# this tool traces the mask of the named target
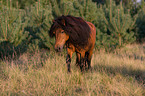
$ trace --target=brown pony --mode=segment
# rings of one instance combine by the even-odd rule
[[[91,59],[95,43],[96,37],[96,29],[94,25],[92,23],[85,21],[80,17],[74,17],[69,15],[67,16],[62,15],[64,16],[59,17],[53,21],[53,23],[50,29],[49,36],[51,37],[55,36],[56,41],[55,42],[55,49],[56,51],[60,51],[62,50],[64,45],[66,45],[67,51],[67,56],[66,60],[68,71],[68,72],[72,71],[70,69],[71,58],[73,53],[76,52],[76,56],[77,56],[76,60],[76,64],[80,66],[82,72],[87,65],[89,70],[91,66]]]

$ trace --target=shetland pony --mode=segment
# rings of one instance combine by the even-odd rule
[[[85,21],[80,17],[75,17],[68,15],[66,16],[62,15],[54,20],[49,32],[49,36],[52,37],[56,36],[55,37],[55,50],[58,51],[62,51],[64,45],[66,45],[67,53],[66,64],[67,62],[67,68],[68,72],[71,72],[71,68],[70,67],[72,55],[75,51],[77,56],[76,61],[76,65],[78,65],[82,71],[87,68],[88,69],[92,68],[91,67],[91,58],[93,53],[94,45],[95,47],[96,33],[96,29],[94,25],[92,23]]]

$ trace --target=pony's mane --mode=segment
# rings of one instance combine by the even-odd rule
[[[62,28],[66,33],[67,34],[69,35],[69,39],[68,41],[73,44],[75,45],[73,46],[79,46],[83,47],[88,43],[88,39],[90,36],[90,28],[88,24],[80,17],[74,17],[69,15],[67,16],[63,16],[59,17],[56,19],[55,20],[50,29],[49,36],[52,37],[56,34],[53,34],[53,30],[54,31],[58,28]]]

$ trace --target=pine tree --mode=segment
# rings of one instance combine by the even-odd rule
[[[24,32],[26,31],[24,29],[27,23],[27,22],[24,18],[25,14],[23,10],[13,9],[10,7],[10,8],[3,6],[2,7],[2,8],[0,16],[0,35],[1,33],[0,38],[0,43],[4,41],[10,42],[11,43],[15,46],[18,46],[25,38],[26,40],[26,38],[28,34],[28,32]]]
[[[4,3],[2,4],[6,6],[9,5],[11,2],[11,7],[15,8],[24,9],[26,8],[24,7],[27,7],[35,3],[37,0],[2,0],[0,1]]]
[[[42,2],[39,0],[39,2],[37,2],[30,8],[27,9],[27,15],[29,16],[27,16],[29,20],[28,27],[27,25],[26,30],[28,30],[29,31],[32,38],[31,37],[31,42],[35,42],[35,43],[31,43],[32,46],[34,46],[33,44],[35,44],[35,46],[37,46],[41,47],[44,46],[48,48],[52,47],[51,43],[55,41],[53,41],[49,38],[48,33],[48,31],[51,26],[53,17],[52,14],[52,10],[51,3],[50,3],[46,6],[42,6]],[[37,47],[35,47],[37,48],[39,47]]]
[[[54,9],[52,11],[55,18],[56,16],[56,18],[63,15],[74,15],[75,17],[75,10],[73,4],[75,0],[50,0],[50,1],[52,5],[52,9]]]
[[[57,17],[63,15],[71,15],[79,17],[81,17],[86,20],[91,22],[95,20],[95,16],[97,19],[97,12],[98,14],[97,9],[96,3],[92,2],[92,0],[50,0],[53,7],[52,6],[53,10],[52,11],[54,15],[54,17]]]
[[[77,14],[76,15],[80,16],[81,17],[87,21],[94,23],[95,23],[95,21],[97,18],[99,11],[98,13],[99,8],[95,5],[97,4],[91,1],[93,0],[77,0],[79,1],[74,1],[75,14],[76,12]]]
[[[116,6],[115,2],[114,2],[111,0],[110,0],[109,5],[109,6],[104,8],[105,15],[104,20],[106,26],[105,30],[104,30],[106,34],[103,35],[106,35],[102,37],[104,38],[103,41],[103,45],[105,46],[107,45],[106,49],[113,48],[111,49],[115,48],[120,47],[126,44],[131,43],[135,41],[134,33],[132,31],[133,28],[135,23],[135,20],[133,20],[130,14],[130,13],[129,9],[127,13],[125,13],[124,9],[121,2],[119,6]]]
[[[11,57],[12,54],[14,56],[15,53],[15,56],[18,51],[23,51],[20,49],[20,45],[21,46],[23,42],[28,36],[28,32],[27,32],[24,30],[27,23],[27,20],[25,18],[25,14],[24,10],[20,10],[13,8],[12,9],[11,3],[10,1],[10,5],[4,6],[2,4],[1,8],[2,7],[0,11],[0,58],[3,57],[10,55],[9,57]],[[24,44],[23,46],[25,46]]]
[[[141,9],[139,13],[138,12],[138,16],[136,22],[136,30],[135,34],[137,38],[137,41],[142,42],[144,42],[145,38],[145,1],[143,0],[142,0],[141,7]]]

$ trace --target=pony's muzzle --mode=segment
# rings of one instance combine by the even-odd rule
[[[58,52],[61,52],[63,48],[63,46],[55,46],[55,50]]]

